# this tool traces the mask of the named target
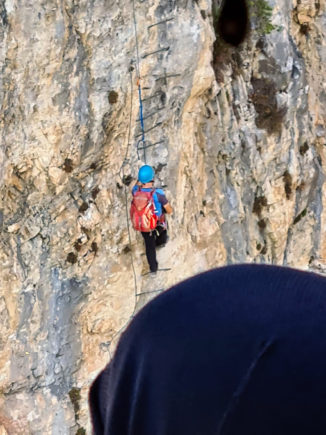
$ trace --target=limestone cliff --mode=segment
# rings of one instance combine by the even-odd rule
[[[32,1],[0,0],[0,100],[1,104],[0,201],[0,434],[90,434],[86,402],[89,383],[110,358],[119,332],[137,309],[150,297],[186,277],[215,266],[239,262],[267,262],[323,271],[326,258],[326,221],[324,170],[326,163],[325,117],[326,113],[326,0],[270,0],[271,15],[264,0],[249,1],[251,29],[242,45],[232,49],[214,31],[221,0],[96,0],[36,0]],[[141,237],[131,230],[129,241],[127,215],[131,185],[143,160],[143,150],[137,153],[137,143],[141,137],[137,83],[138,67],[141,75],[147,146],[145,159],[156,168],[158,186],[164,186],[175,212],[170,221],[170,242],[158,254],[160,267],[172,269],[151,278],[142,275],[147,269]],[[137,31],[139,65],[137,59],[135,23]]]

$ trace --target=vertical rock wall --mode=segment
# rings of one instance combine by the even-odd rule
[[[326,258],[324,169],[326,164],[325,131],[326,92],[324,84],[326,55],[325,40],[326,6],[324,0],[269,0],[273,10],[271,19],[251,10],[251,32],[239,48],[228,47],[213,31],[221,0],[153,0],[132,2],[121,0],[64,0],[36,1],[0,0],[0,100],[1,104],[0,201],[0,432],[30,434],[90,434],[86,402],[89,383],[109,359],[119,332],[137,309],[149,298],[183,278],[218,265],[240,262],[269,262],[323,271]],[[146,139],[146,160],[156,168],[158,187],[163,185],[175,212],[170,222],[170,241],[158,254],[160,267],[172,269],[151,278],[141,275],[147,271],[141,237],[131,231],[129,240],[127,216],[131,185],[144,158],[142,149],[139,160],[136,145],[141,137],[137,87],[137,67],[142,77]],[[134,16],[137,24],[139,66],[137,61]],[[274,30],[267,34],[266,22],[274,26]]]

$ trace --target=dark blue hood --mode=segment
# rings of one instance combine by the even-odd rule
[[[202,274],[181,283],[157,297],[137,315],[121,338],[113,360],[96,379],[90,391],[90,405],[95,434],[116,435],[301,435],[326,434],[326,279],[317,275],[286,268],[258,265],[227,266]]]

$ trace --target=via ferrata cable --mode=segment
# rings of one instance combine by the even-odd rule
[[[133,7],[133,17],[135,37],[136,47],[136,64],[137,82],[139,102],[139,116],[141,128],[142,135],[140,139],[137,144],[137,151],[141,147],[144,152],[144,161],[146,164],[146,157],[145,138],[144,119],[143,114],[143,110],[142,91],[141,84],[140,67],[139,46],[137,28],[137,22],[135,8],[135,0],[132,1]]]

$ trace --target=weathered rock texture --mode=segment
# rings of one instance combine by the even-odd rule
[[[323,169],[326,165],[325,113],[326,109],[326,19],[325,0],[271,0],[273,31],[266,35],[259,25],[260,17],[251,13],[251,32],[240,48],[227,47],[214,33],[215,10],[220,7],[221,0],[163,0],[135,1],[143,95],[147,144],[161,143],[147,149],[147,162],[155,166],[158,186],[164,185],[175,212],[170,221],[170,242],[158,255],[160,266],[172,269],[153,278],[141,275],[147,270],[141,237],[131,230],[131,245],[128,237],[126,205],[130,200],[130,186],[143,160],[138,160],[136,144],[140,137],[135,36],[132,2],[124,0],[36,0],[32,1],[0,0],[0,99],[1,103],[0,194],[0,409],[0,433],[29,434],[90,434],[86,401],[89,384],[97,372],[110,358],[118,333],[138,307],[155,292],[136,297],[136,293],[159,291],[188,276],[218,265],[240,262],[266,262],[321,270],[326,260],[326,213]]]

